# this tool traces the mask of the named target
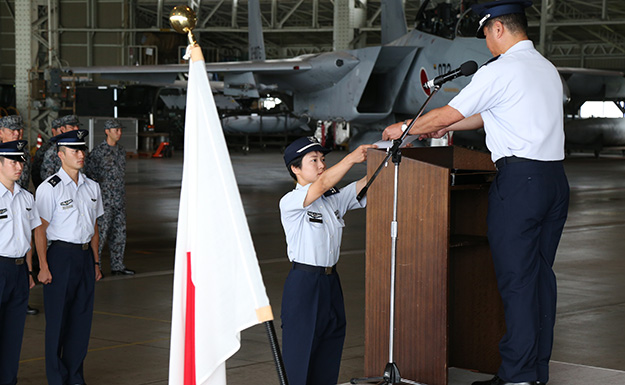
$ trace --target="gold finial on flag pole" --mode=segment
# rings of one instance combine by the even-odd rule
[[[170,23],[172,27],[176,32],[180,33],[187,34],[189,42],[189,44],[194,46],[198,44],[192,32],[196,25],[197,19],[196,13],[189,7],[184,5],[180,5],[175,7],[170,14]]]

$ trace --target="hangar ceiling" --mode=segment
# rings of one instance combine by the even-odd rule
[[[181,50],[186,44],[184,36],[173,33],[169,25],[168,16],[173,6],[189,3],[199,8],[197,32],[207,61],[247,60],[247,18],[248,0],[32,0],[2,0],[0,4],[0,27],[3,37],[0,41],[0,80],[8,84],[32,68],[41,69],[52,67],[137,64],[138,50],[157,48],[156,56],[151,51],[142,56],[154,61],[138,64],[165,64],[178,62]],[[267,59],[286,58],[304,54],[330,51],[334,48],[355,48],[380,44],[381,0],[260,0],[260,5]],[[534,0],[534,4],[527,12],[530,25],[530,36],[540,50],[558,66],[616,70],[625,72],[625,0]],[[430,0],[428,4],[428,20],[444,16],[435,6],[448,4],[454,11],[449,14],[448,22],[453,25],[461,9],[466,9],[475,0]],[[422,0],[405,0],[405,10],[408,29],[415,28]],[[15,45],[16,37],[22,37],[22,47],[30,41],[33,46],[30,57],[19,60]],[[335,15],[343,14],[346,7],[359,18],[346,27],[347,21],[335,24]],[[15,21],[30,5],[31,15],[15,25]],[[347,28],[351,33],[348,38],[337,34],[337,30]]]
[[[20,68],[47,68],[49,52],[58,52],[51,66],[114,65],[137,64],[130,59],[131,50],[144,44],[165,45],[158,50],[158,64],[177,62],[177,47],[186,44],[183,36],[172,33],[169,27],[168,15],[174,6],[187,3],[199,5],[197,33],[210,61],[243,60],[247,58],[247,18],[248,0],[30,0],[31,8],[36,14],[31,16],[34,42],[41,42],[32,62],[24,63]],[[380,16],[381,0],[260,0],[260,5],[267,58],[286,58],[303,54],[330,51],[334,48],[356,48],[380,43]],[[545,55],[558,66],[581,67],[625,71],[625,0],[534,0],[534,5],[527,11],[530,24],[530,36]],[[0,26],[4,34],[0,46],[0,78],[9,81],[15,74],[13,28],[16,5],[27,2],[14,0],[0,1]],[[336,31],[334,25],[337,6],[349,3],[350,12],[359,13],[360,19],[349,27],[354,37],[338,43],[333,42]],[[431,16],[435,15],[435,5],[447,3],[457,10],[450,14],[452,24],[461,9],[465,9],[476,0],[430,0],[428,4]],[[404,0],[408,29],[415,28],[419,8],[424,0]],[[21,27],[18,34],[25,36],[30,32]]]
[[[625,2],[620,0],[550,0],[541,3],[551,3],[548,7],[533,6],[528,16],[530,21],[532,39],[538,43],[540,36],[541,21],[544,25],[548,50],[544,53],[558,65],[621,70],[625,70]]]
[[[545,55],[560,66],[625,70],[625,0],[534,0],[534,4],[527,12],[530,25],[530,36],[538,46],[543,42],[546,48]],[[335,0],[260,0],[266,49],[268,58],[280,58],[332,50]],[[200,31],[202,45],[222,51],[217,57],[244,58],[247,48],[247,0],[192,0],[196,4],[200,4],[197,30]],[[182,2],[167,0],[136,0],[136,28],[169,27],[167,18],[171,9]],[[356,1],[355,7],[366,8],[366,22],[357,28],[353,45],[374,45],[380,43],[380,0]],[[408,28],[414,28],[416,16],[422,0],[405,0],[405,6]],[[448,0],[455,7],[468,6],[472,1]],[[429,7],[433,8],[437,0],[431,0]]]
[[[173,6],[188,3],[198,10],[198,25],[195,31],[204,50],[207,61],[247,60],[248,0],[0,0],[0,78],[0,82],[15,85],[16,105],[19,110],[27,111],[30,85],[51,77],[54,69],[75,66],[175,63],[186,44],[186,38],[170,29],[168,17]],[[259,0],[267,59],[286,58],[304,54],[380,44],[381,0]],[[530,28],[529,32],[538,49],[557,66],[615,70],[625,72],[625,0],[536,0],[527,12]],[[453,31],[458,15],[472,15],[464,11],[476,0],[404,0],[407,25],[412,30],[419,23],[443,25],[443,31]],[[419,10],[424,2],[428,5],[426,16],[417,20]],[[48,115],[39,111],[38,119],[50,119]]]

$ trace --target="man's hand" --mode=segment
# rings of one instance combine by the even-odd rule
[[[95,280],[98,281],[102,278],[102,273],[99,265],[95,265]]]
[[[442,138],[448,132],[446,127],[437,131],[427,134],[423,134],[419,136],[419,140],[422,140],[430,138]]]
[[[29,288],[31,289],[35,286],[35,282],[32,276],[32,274],[31,276],[29,272]]]
[[[405,122],[398,122],[387,127],[384,131],[382,135],[382,139],[385,140],[392,140],[400,138],[403,133],[402,129],[401,128],[404,123]]]
[[[45,285],[51,283],[52,279],[52,277],[51,273],[48,268],[41,268],[41,269],[38,275],[38,279],[41,283]]]

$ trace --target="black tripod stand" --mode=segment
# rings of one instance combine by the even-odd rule
[[[376,383],[379,385],[402,384],[423,385],[414,381],[401,378],[400,371],[393,359],[394,329],[395,294],[396,270],[396,252],[398,228],[397,216],[398,198],[398,180],[399,166],[401,162],[401,155],[400,146],[414,124],[416,120],[420,117],[430,100],[440,90],[440,85],[436,85],[433,89],[414,119],[411,122],[400,138],[393,141],[393,146],[389,148],[385,157],[365,186],[357,196],[358,200],[362,199],[370,186],[391,157],[395,166],[394,171],[394,187],[393,216],[391,224],[391,276],[390,299],[390,308],[389,315],[390,319],[389,336],[389,360],[384,369],[382,377],[374,377],[354,378],[350,380],[351,384],[370,383]]]

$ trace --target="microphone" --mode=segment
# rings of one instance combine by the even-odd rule
[[[429,81],[423,84],[423,88],[430,89],[440,85],[461,76],[468,76],[473,74],[477,71],[478,67],[477,63],[474,61],[467,61],[458,68],[445,74],[440,75]]]

